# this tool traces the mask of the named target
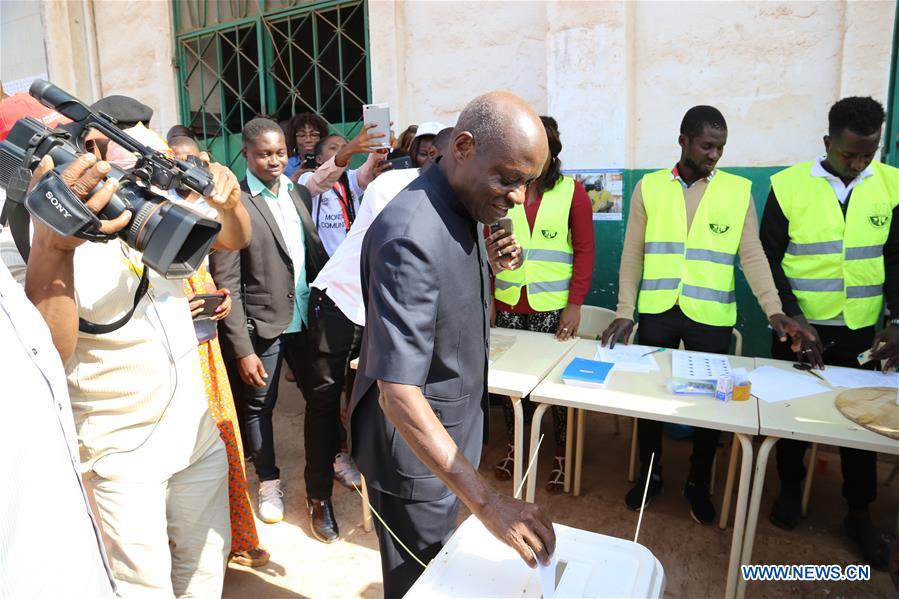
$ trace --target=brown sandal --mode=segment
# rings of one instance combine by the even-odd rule
[[[269,562],[270,554],[264,549],[260,547],[256,547],[247,551],[231,553],[228,560],[243,566],[257,568],[265,565]]]
[[[514,461],[514,448],[512,444],[508,444],[507,455],[495,466],[494,473],[496,479],[504,481],[511,480],[513,475]]]

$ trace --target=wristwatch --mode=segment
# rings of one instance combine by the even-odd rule
[[[887,326],[899,326],[899,318],[893,318],[889,320],[888,319]]]

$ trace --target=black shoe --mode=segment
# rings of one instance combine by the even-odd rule
[[[801,495],[798,486],[784,486],[779,496],[773,504],[769,519],[773,525],[785,530],[793,530],[799,524],[801,517]]]
[[[627,494],[625,498],[625,502],[628,508],[635,511],[640,511],[643,499],[643,495],[646,488],[646,478],[641,478]],[[645,505],[648,507],[652,500],[663,492],[663,482],[661,476],[657,474],[652,474],[646,494]]]
[[[711,524],[715,520],[716,512],[715,508],[711,501],[708,485],[687,482],[684,488],[683,495],[690,502],[691,510],[691,515],[696,522],[705,525]]]
[[[336,541],[339,537],[339,532],[337,523],[333,513],[333,508],[330,499],[326,500],[307,499],[307,508],[310,518],[310,527],[314,537],[318,540],[324,543],[330,543]]]
[[[848,537],[860,545],[864,559],[874,569],[880,571],[886,571],[889,563],[890,545],[889,540],[886,535],[876,528],[867,515],[863,516],[847,515],[843,522]]]

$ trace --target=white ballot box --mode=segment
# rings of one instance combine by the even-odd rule
[[[560,525],[554,525],[557,541],[552,572],[543,572],[544,578],[556,587],[543,593],[540,569],[530,569],[515,551],[494,537],[474,516],[470,516],[457,530],[440,553],[430,564],[408,593],[406,599],[513,597],[523,598],[558,597],[660,598],[663,594],[665,582],[663,566],[647,548],[634,542]]]

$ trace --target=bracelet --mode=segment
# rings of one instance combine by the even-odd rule
[[[899,318],[895,318],[888,320],[887,325],[888,326],[899,326]]]

